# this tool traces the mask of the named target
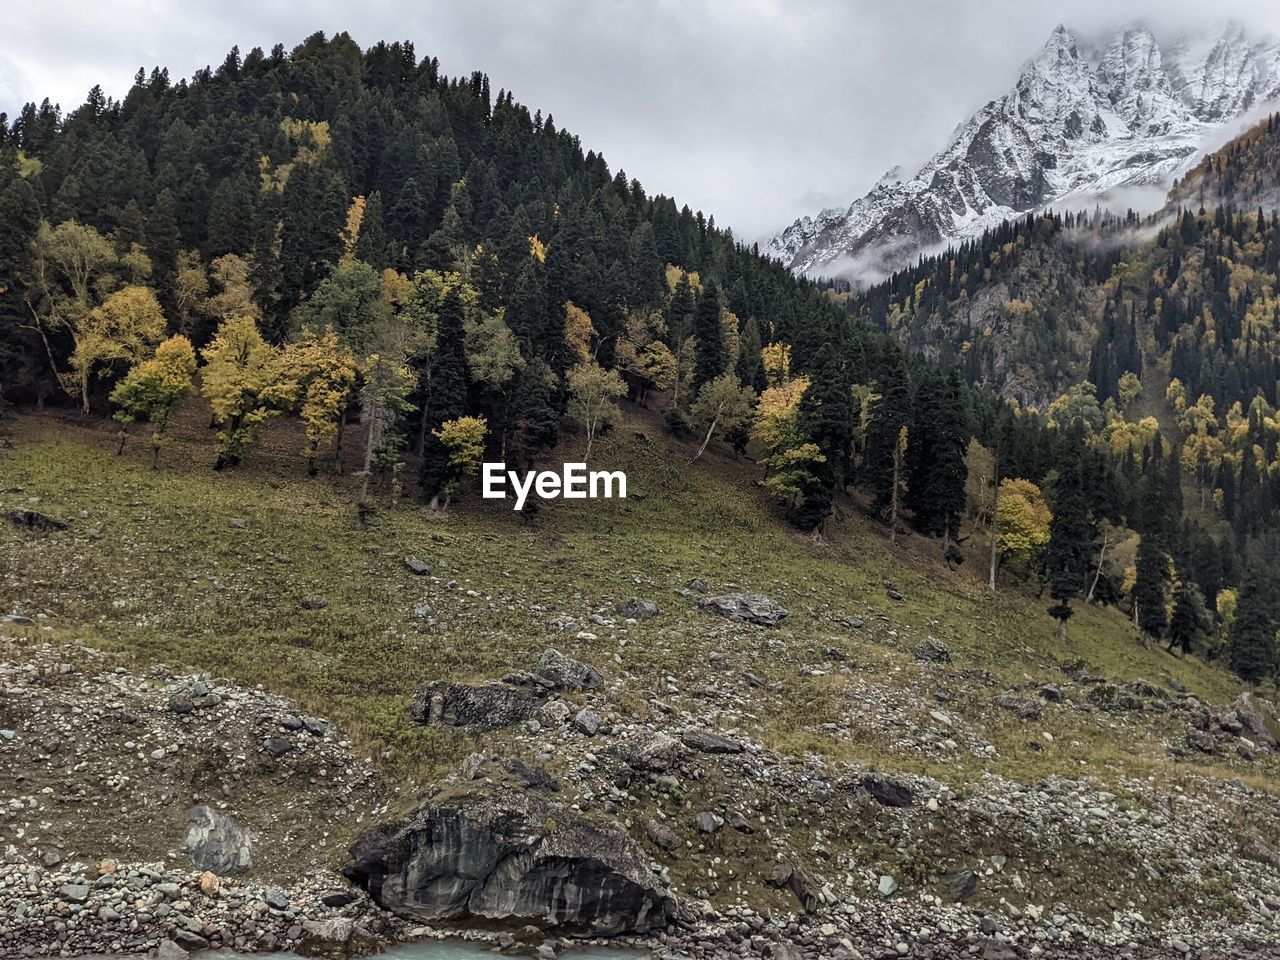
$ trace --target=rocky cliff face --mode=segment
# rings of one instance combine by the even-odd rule
[[[1193,164],[1202,144],[1215,130],[1280,95],[1280,42],[1252,40],[1241,26],[1233,25],[1217,39],[1182,39],[1163,47],[1147,28],[1125,29],[1097,49],[1086,50],[1064,26],[1058,26],[1042,49],[1027,62],[1012,89],[960,124],[947,146],[909,178],[893,171],[846,208],[833,208],[796,221],[768,242],[764,250],[802,273],[873,278],[913,260],[923,250],[977,234],[1015,215],[1053,203],[1091,200],[1119,187],[1168,184]]]

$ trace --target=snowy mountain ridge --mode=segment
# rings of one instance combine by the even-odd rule
[[[1151,31],[1143,27],[1126,27],[1096,49],[1085,51],[1067,27],[1059,25],[1039,52],[1026,62],[1013,88],[958,126],[946,146],[911,177],[894,168],[853,204],[799,219],[765,243],[763,251],[805,274],[871,279],[913,261],[922,251],[972,236],[1011,217],[1063,201],[1086,201],[1123,187],[1165,187],[1194,164],[1213,134],[1280,95],[1280,40],[1251,38],[1240,24],[1232,24],[1216,38],[1182,38],[1163,48]]]

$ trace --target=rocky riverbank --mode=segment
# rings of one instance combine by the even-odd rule
[[[554,957],[576,936],[620,935],[667,958],[763,957],[784,960],[1190,957],[1208,960],[1280,956],[1279,814],[1269,794],[1240,778],[1120,779],[1108,785],[1053,774],[1027,785],[986,772],[957,786],[938,779],[770,749],[751,731],[752,704],[784,695],[721,654],[687,668],[659,694],[637,701],[627,677],[549,649],[526,669],[476,685],[445,678],[426,686],[403,709],[445,735],[471,738],[478,749],[406,814],[392,815],[391,790],[340,731],[283,697],[161,667],[137,671],[90,647],[40,643],[28,632],[0,640],[0,957],[150,953],[171,960],[206,949],[353,956],[408,939],[464,932],[501,950]],[[937,643],[915,653],[934,696],[921,721],[920,691],[865,684],[845,715],[816,725],[837,738],[871,715],[922,751],[990,758],[983,721],[1025,723],[1027,742],[1052,743],[1036,726],[1063,711],[1081,711],[1118,735],[1165,735],[1171,762],[1212,751],[1245,764],[1274,752],[1274,715],[1260,699],[1213,706],[1155,685],[1119,687],[1077,671],[1052,684],[998,691],[957,674]],[[835,660],[797,669],[839,672]]]

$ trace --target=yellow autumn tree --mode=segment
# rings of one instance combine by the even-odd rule
[[[594,325],[588,313],[571,302],[566,302],[564,308],[565,314],[564,340],[571,358],[574,363],[585,363],[592,359],[591,341],[595,333]]]
[[[199,302],[201,310],[211,318],[222,321],[245,316],[256,319],[262,315],[256,301],[256,289],[251,279],[254,261],[232,254],[227,254],[213,260],[210,269],[211,276],[219,291]]]
[[[1049,531],[1052,514],[1039,487],[1031,481],[1019,478],[1006,478],[1001,481],[997,520],[997,534],[1001,558],[1025,573],[1030,570],[1036,557],[1049,544]]]
[[[761,356],[762,366],[768,383],[772,385],[782,384],[790,378],[791,358],[791,345],[784,342],[775,342],[762,347]]]
[[[130,285],[112,294],[100,305],[75,321],[75,346],[69,361],[84,412],[89,412],[90,375],[96,367],[119,362],[131,366],[149,354],[164,336],[167,321],[155,295],[148,287]]]
[[[202,394],[209,402],[218,425],[216,470],[238,465],[257,438],[260,427],[266,419],[292,407],[298,386],[283,370],[281,351],[264,340],[252,316],[243,315],[224,320],[213,339],[201,352],[206,365],[202,375]]]
[[[317,472],[316,458],[338,435],[340,415],[346,407],[355,383],[357,368],[354,355],[340,340],[333,327],[327,324],[322,331],[305,330],[300,338],[285,346],[281,359],[281,374],[296,384],[296,393],[305,430],[305,444],[302,452],[308,461],[308,474],[314,476]]]
[[[487,427],[486,418],[464,416],[443,422],[433,433],[447,452],[449,478],[445,488],[445,506],[447,507],[459,484],[467,477],[477,475],[483,457]]]
[[[761,446],[766,459],[773,456],[777,450],[794,442],[798,435],[798,414],[801,401],[810,384],[809,377],[799,377],[767,388],[763,391],[756,405],[755,414],[750,430],[750,439]]]
[[[343,252],[340,259],[342,263],[348,263],[356,259],[356,248],[358,244],[366,206],[366,199],[362,196],[355,196],[350,204],[340,236],[343,246]]]
[[[633,395],[642,403],[650,389],[666,390],[671,388],[675,379],[676,359],[661,337],[665,334],[666,325],[660,312],[645,313],[637,311],[628,316],[625,329],[617,344],[615,352],[615,368],[631,381]]]
[[[186,336],[178,335],[169,338],[158,345],[153,356],[134,366],[114,388],[110,396],[111,402],[119,408],[113,417],[122,424],[118,454],[123,452],[129,424],[140,418],[145,418],[151,426],[152,468],[156,469],[161,448],[166,441],[165,433],[173,413],[192,384],[197,362],[195,350]]]
[[[614,370],[607,370],[591,360],[578,364],[568,371],[567,380],[570,396],[568,410],[570,417],[583,425],[587,440],[584,460],[589,458],[595,438],[603,425],[621,420],[621,412],[615,401],[626,394],[626,386],[620,375]]]

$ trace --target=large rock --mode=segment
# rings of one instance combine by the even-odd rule
[[[933,637],[926,637],[912,648],[911,652],[916,659],[923,662],[950,663],[952,659],[949,649],[940,641]]]
[[[659,611],[657,603],[651,600],[642,598],[631,598],[616,605],[615,610],[618,614],[628,619],[643,620],[649,619],[658,615]]]
[[[1274,707],[1271,702],[1247,692],[1240,695],[1229,707],[1243,728],[1244,733],[1255,745],[1274,751],[1280,741],[1280,724]]]
[[[350,958],[365,957],[377,952],[379,945],[377,938],[367,930],[359,926],[350,917],[334,917],[321,920],[306,919],[302,921],[303,936],[295,951],[298,955],[326,960],[346,960]]]
[[[31,509],[21,507],[10,509],[7,515],[9,520],[14,524],[29,530],[43,532],[59,531],[67,528],[68,523]]]
[[[695,729],[686,731],[681,734],[681,742],[687,747],[698,752],[712,754],[735,754],[743,752],[744,747],[742,743],[732,738],[709,731]]]
[[[993,702],[998,706],[1013,713],[1021,719],[1035,720],[1040,718],[1040,707],[1036,701],[1012,694],[1002,694],[993,698]]]
[[[908,807],[912,805],[914,798],[912,789],[906,783],[878,774],[868,774],[861,779],[861,787],[876,801],[882,805],[892,807]]]
[[[643,734],[624,745],[620,750],[621,757],[632,769],[651,772],[663,772],[669,769],[679,761],[682,754],[682,744],[672,736],[659,732]]]
[[[733,593],[715,597],[709,597],[698,602],[699,608],[723,617],[768,627],[775,627],[790,613],[770,597],[758,594]]]
[[[184,849],[194,866],[198,869],[221,875],[237,875],[247,873],[252,867],[252,850],[255,837],[253,832],[243,827],[231,816],[206,805],[191,807],[187,812],[187,830],[184,841]]]
[[[484,920],[554,926],[561,932],[600,935],[649,932],[664,928],[675,914],[675,900],[658,886],[642,849],[622,831],[599,827],[567,808],[525,793],[467,795],[423,806],[402,821],[365,833],[351,848],[354,863],[347,873],[383,907],[404,918],[422,922]]]
[[[441,725],[486,730],[517,724],[532,718],[539,703],[534,692],[527,687],[498,682],[473,685],[451,681],[436,681],[423,686],[413,697],[410,704],[410,715],[419,722],[430,725]]]
[[[603,676],[597,668],[572,658],[554,649],[547,649],[540,657],[533,671],[535,675],[545,681],[552,687],[559,690],[574,688],[592,689],[603,685]]]

